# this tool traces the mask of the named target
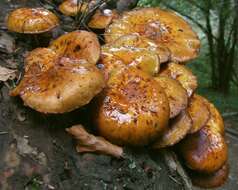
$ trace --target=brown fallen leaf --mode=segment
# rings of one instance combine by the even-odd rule
[[[16,78],[16,70],[9,69],[4,67],[0,66],[0,81],[5,82],[10,79],[10,80],[14,80],[12,79]]]
[[[123,151],[122,147],[112,144],[108,141],[101,137],[98,137],[88,133],[84,128],[82,125],[76,125],[69,128],[67,128],[66,131],[73,136],[77,140],[76,151],[80,153],[93,152],[103,154],[110,155],[117,158],[122,158],[123,156]]]

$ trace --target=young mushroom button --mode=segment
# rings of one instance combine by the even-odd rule
[[[79,13],[84,13],[91,9],[94,5],[95,7],[96,1],[94,0],[89,1],[91,2],[80,1],[80,2],[77,0],[68,0],[64,1],[64,2],[60,4],[59,9],[64,15],[69,16],[75,16]]]

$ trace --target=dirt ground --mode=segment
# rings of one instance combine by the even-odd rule
[[[12,98],[8,96],[9,89],[2,83],[0,83],[0,153],[1,157],[0,164],[0,189],[7,190],[28,190],[55,189],[60,190],[93,189],[102,190],[107,189],[118,190],[122,189],[129,190],[151,189],[160,190],[186,189],[182,180],[178,174],[172,172],[166,165],[163,152],[150,152],[147,150],[132,150],[128,148],[124,149],[126,153],[126,159],[120,160],[108,156],[91,154],[77,154],[74,148],[74,142],[64,129],[74,124],[81,123],[86,125],[90,131],[90,118],[88,112],[89,106],[68,114],[60,115],[43,115],[23,106],[22,101],[17,98]],[[40,1],[20,0],[0,0],[0,65],[9,68],[22,69],[22,56],[26,50],[24,40],[16,44],[14,41],[15,36],[8,34],[4,26],[4,19],[6,15],[10,10],[20,6],[30,6],[35,5]],[[229,156],[230,172],[229,179],[225,185],[218,189],[235,190],[238,186],[238,130],[237,117],[226,118],[226,126],[231,129],[227,135],[227,141],[229,145]],[[15,54],[16,46],[20,49]]]

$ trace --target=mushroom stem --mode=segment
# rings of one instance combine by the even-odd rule
[[[103,154],[110,155],[117,158],[122,158],[123,156],[123,151],[122,147],[112,144],[103,138],[102,137],[98,137],[88,133],[84,128],[82,125],[76,125],[69,128],[67,128],[66,131],[73,136],[77,141],[76,149],[78,153],[93,152]]]

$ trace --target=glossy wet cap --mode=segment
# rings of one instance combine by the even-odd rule
[[[193,74],[191,70],[184,65],[183,65],[176,63],[169,63],[160,69],[162,70],[160,71],[159,76],[167,76],[180,82],[180,83],[187,92],[188,96],[191,97],[195,91],[198,85],[197,79],[195,75]]]
[[[179,148],[181,155],[184,159],[186,164],[190,169],[201,172],[206,173],[211,173],[215,172],[222,167],[227,160],[228,156],[228,148],[224,136],[224,126],[223,121],[218,111],[213,104],[212,104],[207,100],[204,97],[197,95],[193,97],[197,103],[194,106],[198,107],[194,111],[198,112],[198,115],[194,115],[189,112],[194,122],[204,125],[199,131],[188,136],[180,143]],[[202,114],[207,112],[202,110],[205,108],[209,110],[210,114],[209,120],[206,122],[206,115],[202,116]],[[205,119],[201,118],[204,117]]]
[[[188,96],[186,91],[178,81],[169,77],[163,76],[157,76],[159,77],[155,77],[155,79],[160,85],[164,90],[167,96],[169,101],[170,111],[170,118],[173,118],[182,112],[187,107],[188,103]]]
[[[96,12],[91,18],[88,24],[89,27],[95,29],[104,29],[110,25],[113,20],[114,19],[118,17],[119,16],[117,12],[116,11],[116,10],[105,9],[103,10],[97,10]]]
[[[189,104],[188,109],[187,107],[188,112],[192,119],[193,123],[192,127],[191,128],[190,133],[195,133],[198,131],[207,124],[211,117],[211,113],[206,102],[205,102],[203,97],[196,94],[194,94],[191,98]]]
[[[169,146],[173,146],[174,145],[180,141],[187,135],[190,130],[192,126],[192,121],[187,111],[182,111],[178,116],[171,120],[170,119],[169,125],[163,132],[161,136],[157,139],[153,145],[153,148],[156,149],[164,148]]]
[[[136,33],[153,41],[158,44],[162,45],[168,48],[171,52],[171,60],[178,62],[184,62],[188,61],[197,57],[199,52],[200,46],[200,42],[196,34],[189,25],[184,19],[173,12],[163,10],[159,8],[143,8],[124,13],[122,17],[113,21],[113,23],[106,29],[105,36],[106,42],[111,42],[124,35]]]
[[[200,96],[203,101],[204,101],[208,108],[210,112],[210,118],[207,123],[208,126],[212,126],[213,130],[217,131],[219,133],[223,136],[225,135],[225,127],[223,119],[219,111],[215,106],[214,104],[213,104],[205,98]]]
[[[78,0],[68,0],[64,1],[61,5],[60,3],[59,9],[64,15],[69,16],[75,16],[79,13],[89,12],[87,11],[92,8],[96,3],[94,0],[89,0],[89,2],[85,2],[79,1],[79,3],[78,4]]]
[[[108,44],[107,44],[103,46],[102,45],[102,49],[99,63],[103,65],[103,71],[108,74],[110,75],[118,69],[122,68],[124,66],[137,68],[147,73],[152,76],[153,76],[159,72],[160,64],[159,59],[156,53],[152,51],[150,51],[144,48],[121,47],[115,47]]]
[[[97,37],[94,33],[82,30],[78,30],[76,31],[70,32],[63,35],[56,39],[56,40],[52,41],[49,47],[50,48],[59,54],[63,56],[68,57],[72,59],[83,59],[92,64],[96,64],[99,59],[100,55],[100,45]]]
[[[200,172],[207,173],[211,173],[215,172],[220,169],[227,160],[228,158],[228,148],[224,138],[220,133],[215,130],[214,130],[213,126],[205,126],[200,130],[196,133],[192,134],[188,136],[179,144],[179,148],[180,154],[183,157],[186,164],[190,169]]]
[[[102,74],[95,65],[89,64],[83,60],[69,59],[71,58],[64,57],[56,53],[52,50],[48,48],[41,48],[33,50],[27,57],[24,76],[20,83],[11,93],[12,97],[19,95],[23,100],[26,105],[40,112],[47,113],[63,113],[71,111],[89,103],[92,98],[101,91],[104,86],[104,78]]]
[[[209,174],[200,173],[194,172],[190,172],[190,176],[193,184],[202,188],[216,188],[221,186],[225,183],[228,178],[229,174],[229,168],[228,163],[225,163],[219,170],[213,173]]]
[[[104,85],[104,76],[96,66],[96,63],[100,53],[99,43],[94,34],[86,31],[77,31],[63,35],[56,40],[47,48],[38,48],[29,53],[25,60],[25,72],[20,84],[10,93],[13,97],[19,95],[23,100],[26,105],[40,112],[47,113],[63,113],[71,111],[89,103],[93,97],[103,89]]]
[[[171,54],[168,48],[159,44],[154,43],[153,41],[147,38],[141,36],[137,34],[130,34],[119,37],[117,40],[116,40],[108,44],[116,48],[124,47],[131,48],[143,48],[149,51],[156,53],[159,58],[160,63],[164,63],[170,60],[170,56]],[[105,33],[104,35],[106,35]]]
[[[8,30],[15,32],[22,33],[31,34],[35,34],[47,32],[59,25],[59,20],[56,15],[46,9],[40,8],[19,8],[10,13],[7,19],[7,24]]]
[[[119,71],[117,74],[113,75],[108,82],[108,86],[104,91],[98,101],[98,106],[96,120],[97,128],[100,135],[112,142],[116,144],[122,145],[143,146],[148,144],[155,140],[167,126],[169,118],[169,107],[167,98],[163,90],[155,80],[144,72],[132,67]]]

